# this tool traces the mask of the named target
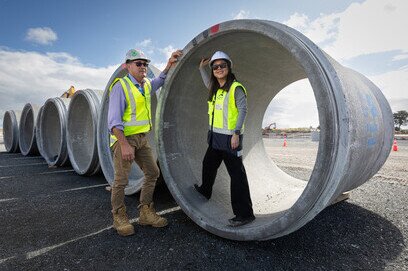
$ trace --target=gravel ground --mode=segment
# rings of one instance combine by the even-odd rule
[[[318,142],[313,142],[309,140],[289,140],[286,148],[282,147],[283,143],[283,139],[264,139],[264,143],[266,150],[270,155],[270,158],[284,171],[293,176],[304,180],[308,180],[314,165],[317,154]],[[401,140],[397,142],[398,147],[398,151],[391,151],[391,152],[386,162],[377,174],[372,178],[400,182],[407,184],[408,180],[408,140]]]
[[[90,177],[77,176],[70,167],[49,169],[41,157],[23,157],[19,154],[0,153],[0,270],[408,270],[408,251],[406,246],[408,238],[408,209],[407,205],[408,183],[407,171],[408,159],[408,142],[400,141],[398,152],[392,152],[384,167],[367,183],[352,191],[349,200],[328,207],[314,219],[298,231],[277,239],[259,242],[237,242],[220,238],[205,231],[193,223],[177,206],[163,183],[156,189],[155,198],[156,207],[170,222],[168,227],[161,229],[139,226],[136,222],[137,216],[138,194],[126,198],[129,214],[135,226],[136,234],[128,238],[119,237],[111,227],[110,194],[105,190],[106,182],[102,176]],[[265,139],[265,146],[272,159],[285,171],[295,176],[307,180],[313,166],[317,150],[317,142],[289,140],[287,147],[283,149],[281,140]]]

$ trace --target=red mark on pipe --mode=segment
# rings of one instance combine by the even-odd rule
[[[219,30],[219,25],[221,24],[217,24],[217,25],[212,26],[210,29],[211,34],[214,34],[218,32]]]

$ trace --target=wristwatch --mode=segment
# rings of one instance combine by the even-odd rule
[[[234,133],[236,135],[240,135],[240,130],[235,130]]]

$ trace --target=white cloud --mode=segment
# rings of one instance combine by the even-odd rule
[[[150,55],[154,54],[155,48],[155,47],[152,42],[151,38],[147,38],[142,41],[138,42],[135,44],[135,48],[142,50],[145,54]]]
[[[141,42],[137,43],[137,45],[139,45],[141,47],[147,47],[151,45],[152,43],[151,39],[149,38],[150,39],[146,39]]]
[[[104,89],[110,77],[119,65],[97,68],[88,67],[84,65],[76,58],[66,53],[53,53],[41,54],[36,52],[14,51],[0,49],[0,119],[2,119],[5,111],[8,110],[21,110],[26,103],[30,102],[34,104],[42,105],[47,98],[60,96],[65,91],[72,85],[77,89],[83,89],[87,88],[96,89]],[[2,120],[0,121],[0,125],[2,125]]]
[[[51,44],[58,39],[57,35],[51,28],[47,27],[40,27],[36,28],[29,28],[27,31],[26,36],[26,40],[43,45],[49,45]]]
[[[173,52],[178,50],[171,45],[166,46],[168,47],[161,48],[157,48],[157,50],[160,54],[161,56],[165,56],[163,57],[159,57],[160,61],[156,61],[152,64],[160,70],[162,70],[166,67],[167,63],[168,60]]]
[[[303,14],[300,14],[296,12],[297,13],[292,14],[288,20],[287,21],[283,21],[282,23],[287,25],[298,30],[303,32],[305,30],[309,27],[310,21],[307,15]]]
[[[326,15],[323,14],[314,20],[310,20],[306,15],[295,13],[284,23],[298,30],[307,36],[316,43],[329,43],[323,45],[323,49],[334,58],[338,60],[350,59],[362,55],[391,51],[395,50],[404,52],[408,52],[408,35],[405,34],[408,23],[407,10],[408,12],[408,1],[404,0],[368,0],[362,3],[353,3],[347,9],[342,12]]]
[[[402,54],[394,56],[392,60],[395,61],[403,60],[408,59],[408,54]]]
[[[173,52],[177,50],[173,45],[169,45],[163,48],[157,47],[150,37],[139,42],[136,42],[135,47],[141,49],[152,61],[152,65],[153,65],[160,70],[163,70],[167,64],[167,61],[170,57],[172,53]]]
[[[369,0],[359,4],[355,3],[349,6],[341,15],[336,42],[326,49],[329,54],[336,58],[351,58],[356,56],[375,53],[395,50],[408,51],[408,35],[405,34],[408,23],[407,10],[408,12],[408,1],[402,0],[385,0],[381,1],[375,0]]]
[[[167,47],[159,49],[159,50],[166,58],[166,59],[170,58],[171,54],[175,51],[177,50],[171,45],[168,45]]]
[[[241,10],[235,15],[233,15],[233,19],[246,19],[250,18],[249,14],[251,13],[249,11]]]
[[[339,15],[335,14],[328,15],[324,15],[312,21],[304,14],[295,13],[290,16],[289,20],[282,22],[291,27],[296,29],[311,39],[313,42],[318,43],[327,42],[332,40],[336,38],[337,30],[339,22]]]
[[[407,93],[405,89],[408,84],[408,67],[403,67],[401,69],[374,76],[369,77],[370,80],[379,87],[389,102],[392,110],[394,112],[401,110],[408,110],[408,97]]]
[[[312,88],[307,78],[293,83],[281,90],[273,99],[266,110],[262,124],[263,128],[271,123],[275,122],[278,128],[308,127],[312,125],[315,129],[319,124],[317,107]]]

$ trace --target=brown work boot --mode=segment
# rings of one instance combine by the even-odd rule
[[[122,207],[118,209],[116,213],[113,213],[113,220],[114,220],[113,224],[113,228],[116,229],[118,234],[122,236],[126,236],[133,235],[134,233],[134,228],[132,224],[130,223],[126,213],[126,207]]]
[[[159,216],[156,212],[153,206],[153,202],[149,205],[139,205],[139,213],[140,215],[138,223],[141,225],[150,225],[154,227],[163,227],[167,225],[168,223],[166,219],[162,217]]]

